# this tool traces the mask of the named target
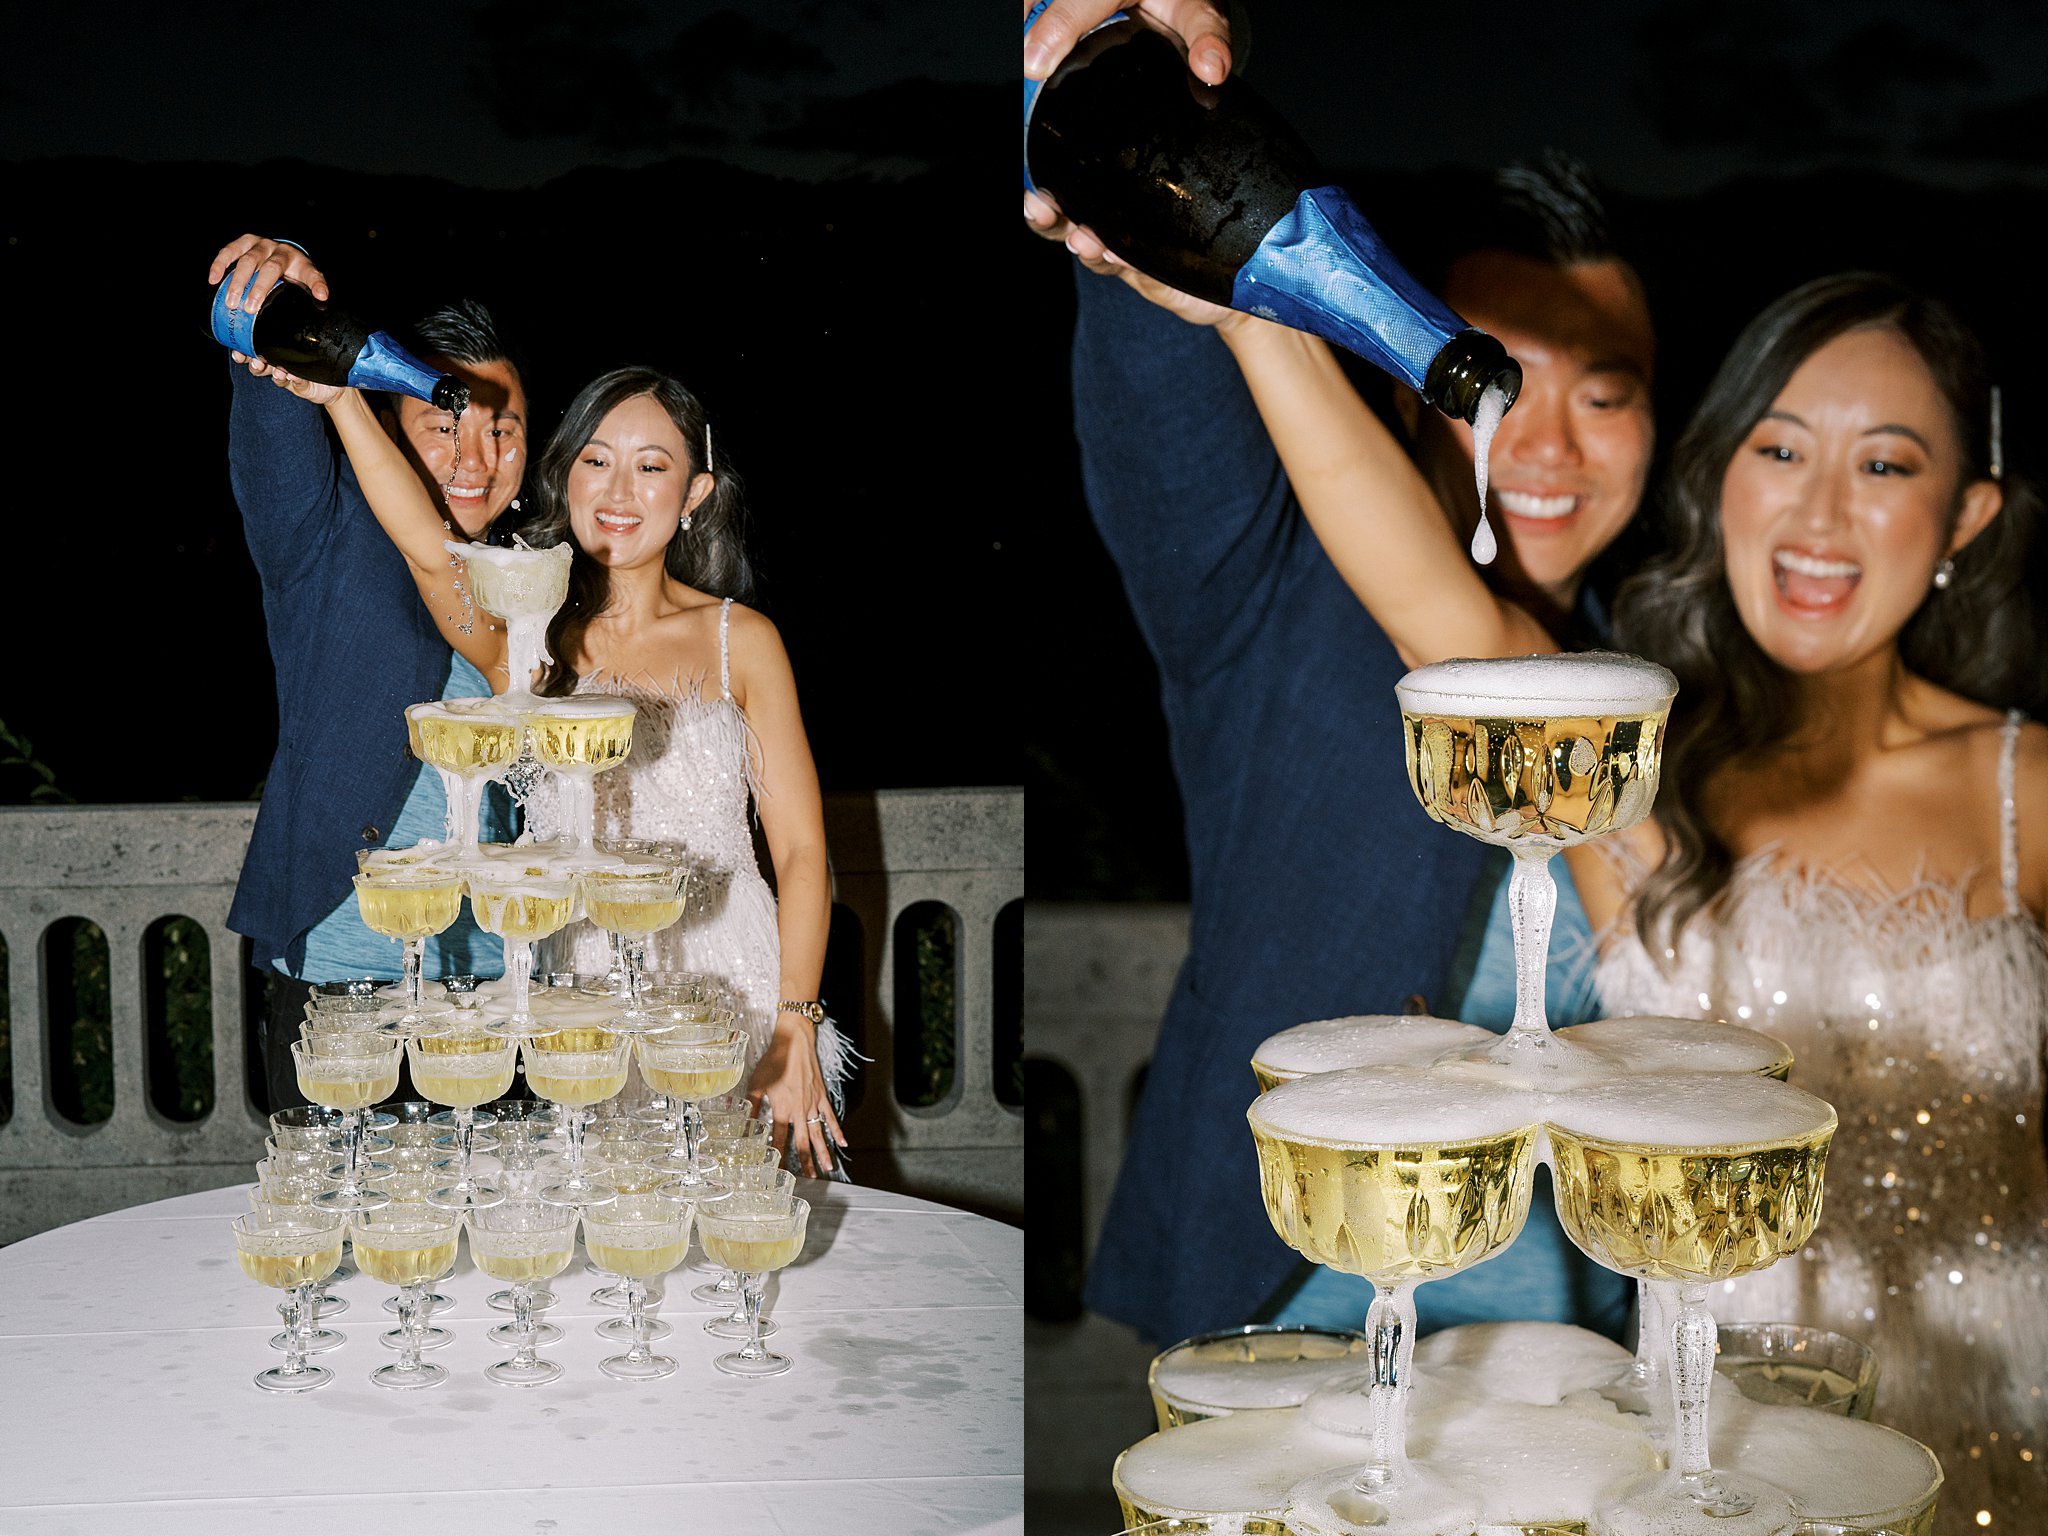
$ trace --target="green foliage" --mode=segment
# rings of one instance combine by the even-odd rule
[[[955,952],[955,939],[952,916],[942,906],[930,906],[915,931],[916,974],[919,1021],[918,1075],[905,1101],[922,1107],[937,1104],[950,1092],[954,1080],[957,1012]]]
[[[69,932],[51,935],[52,958],[60,971],[68,966],[70,999],[75,1010],[71,1023],[69,1072],[53,1073],[53,1094],[62,1110],[85,1124],[100,1124],[112,1115],[114,1095],[108,946],[103,931],[93,922],[79,920],[65,924]],[[50,1006],[55,1010],[66,1006],[65,988],[54,984],[50,990]],[[66,1077],[73,1092],[64,1091]],[[62,944],[68,953],[54,953]]]
[[[158,1106],[172,1120],[197,1120],[211,1111],[214,1099],[211,948],[202,925],[186,917],[172,917],[163,922],[159,944],[162,1011],[167,1040],[169,1081],[158,1090]]]
[[[57,804],[75,803],[74,798],[56,784],[54,771],[36,757],[32,742],[8,728],[4,721],[0,721],[0,771],[0,803]]]

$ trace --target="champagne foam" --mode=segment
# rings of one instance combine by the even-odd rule
[[[1364,1066],[1426,1066],[1454,1050],[1488,1044],[1496,1036],[1479,1026],[1417,1015],[1361,1015],[1314,1021],[1294,1026],[1266,1038],[1253,1054],[1253,1064],[1277,1075],[1293,1077]]]
[[[1798,1407],[1762,1405],[1743,1398],[1726,1404],[1717,1396],[1709,1429],[1712,1463],[1769,1481],[1795,1497],[1805,1519],[1861,1527],[1875,1525],[1874,1516],[1889,1515],[1898,1521],[1929,1498],[1941,1474],[1933,1453],[1906,1436],[1875,1424]]]
[[[1609,1384],[1632,1359],[1629,1350],[1589,1330],[1565,1324],[1523,1321],[1464,1325],[1443,1329],[1418,1342],[1414,1357],[1418,1385],[1436,1383],[1464,1395],[1554,1407],[1570,1394]]]
[[[566,542],[541,551],[525,547],[507,549],[450,539],[443,543],[450,553],[467,561],[474,600],[488,611],[507,619],[553,616],[566,599],[573,548]]]
[[[1559,1129],[1607,1142],[1663,1148],[1713,1150],[1801,1141],[1833,1128],[1836,1114],[1825,1101],[1789,1085],[1760,1077],[1685,1073],[1646,1073],[1554,1095],[1548,1119]]]
[[[1355,1375],[1367,1366],[1361,1348],[1340,1353],[1358,1340],[1311,1335],[1302,1344],[1321,1353],[1298,1359],[1244,1359],[1246,1348],[1271,1347],[1293,1342],[1289,1335],[1253,1334],[1242,1340],[1218,1340],[1191,1347],[1177,1347],[1155,1360],[1150,1377],[1154,1389],[1171,1400],[1187,1405],[1222,1412],[1294,1407],[1332,1379]]]
[[[588,694],[544,699],[531,711],[535,716],[584,720],[609,719],[635,716],[635,707],[630,700]]]
[[[1557,1031],[1558,1037],[1598,1052],[1627,1072],[1760,1073],[1791,1060],[1791,1048],[1774,1036],[1738,1025],[1694,1019],[1645,1016],[1597,1020]]]
[[[1395,687],[1401,708],[1408,713],[1490,718],[1595,717],[1648,713],[1667,707],[1676,692],[1677,682],[1669,670],[1641,658],[1614,652],[1581,652],[1470,660],[1447,660],[1410,671]]]
[[[1481,1079],[1448,1064],[1430,1068],[1363,1068],[1317,1074],[1286,1083],[1262,1095],[1247,1112],[1254,1126],[1286,1139],[1347,1146],[1409,1146],[1479,1140],[1537,1126],[1546,1118],[1547,1094]]]

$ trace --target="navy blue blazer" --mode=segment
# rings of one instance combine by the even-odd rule
[[[253,963],[267,971],[279,955],[296,974],[306,932],[350,894],[357,849],[387,836],[421,766],[409,753],[404,709],[442,694],[452,655],[428,613],[404,559],[375,520],[321,409],[236,366],[230,418],[229,461],[232,486],[261,585],[268,640],[276,674],[279,738],[228,922],[254,941]]]
[[[1392,645],[1344,583],[1304,519],[1234,361],[1215,334],[1162,313],[1117,282],[1081,273],[1073,362],[1074,406],[1088,503],[1155,659],[1185,815],[1191,874],[1191,947],[1165,1015],[1086,1292],[1087,1304],[1161,1342],[1245,1322],[1293,1272],[1300,1259],[1274,1234],[1263,1208],[1246,1109],[1257,1091],[1248,1061],[1266,1035],[1307,1019],[1399,1010],[1411,994],[1439,1000],[1485,852],[1481,844],[1428,820],[1408,787],[1394,686],[1404,669]]]

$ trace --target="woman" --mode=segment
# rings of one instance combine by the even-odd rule
[[[846,1055],[817,1001],[829,916],[829,888],[820,794],[787,657],[772,623],[736,600],[750,594],[750,570],[740,536],[741,500],[737,477],[716,465],[711,430],[701,404],[684,386],[652,369],[607,373],[580,392],[536,466],[537,540],[574,542],[569,598],[549,629],[552,664],[535,684],[547,693],[606,692],[631,696],[640,707],[634,751],[625,764],[598,778],[601,830],[623,835],[682,837],[695,853],[731,869],[708,914],[685,923],[673,963],[717,973],[740,991],[754,1064],[749,1093],[767,1106],[804,1173],[833,1171],[832,1145],[844,1146],[820,1052],[837,1066]],[[510,684],[505,633],[477,616],[464,594],[462,563],[443,548],[448,531],[426,492],[356,392],[316,386],[273,372],[280,384],[326,405],[372,509],[406,560],[442,637],[501,690]],[[754,859],[747,810],[753,802],[775,867],[779,900],[769,893]]]
[[[1593,922],[1614,926],[1595,973],[1608,1012],[1721,1016],[1778,1034],[1795,1049],[1794,1081],[1834,1103],[1841,1121],[1828,1164],[1826,1215],[1801,1255],[1716,1293],[1720,1319],[1795,1320],[1866,1340],[1880,1355],[1879,1419],[1932,1446],[1944,1463],[1943,1530],[2023,1530],[2048,1507],[2048,1166],[2042,1148],[2043,1051],[2048,1039],[2048,731],[2004,709],[2038,685],[2040,651],[2022,583],[2037,500],[2003,471],[1983,349],[1948,309],[1884,278],[1855,274],[1809,283],[1770,306],[1740,336],[1676,449],[1667,503],[1672,552],[1626,585],[1616,607],[1621,642],[1671,667],[1681,681],[1656,815],[1614,862],[1580,853],[1574,865]]]

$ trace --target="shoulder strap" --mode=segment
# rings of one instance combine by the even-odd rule
[[[2016,750],[2024,715],[2019,709],[2009,710],[2002,732],[1998,774],[2000,805],[2000,864],[2005,913],[2013,916],[2021,910],[2018,892],[2019,866],[2015,787]]]
[[[725,637],[733,622],[733,600],[727,598],[719,607],[719,695],[728,704],[733,701],[733,655]],[[2007,893],[2007,897],[2020,886],[2016,865],[2012,884]],[[2011,791],[2007,791],[2006,808],[2011,812]],[[2006,769],[2007,778],[2011,778],[2011,768]]]

